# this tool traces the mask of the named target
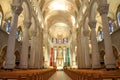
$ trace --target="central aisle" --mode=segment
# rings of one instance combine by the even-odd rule
[[[48,80],[72,80],[68,75],[63,72],[65,71],[56,71],[56,73],[51,76]]]

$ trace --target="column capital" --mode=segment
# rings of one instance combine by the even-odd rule
[[[84,30],[83,32],[84,36],[88,37],[89,35],[89,30]]]
[[[37,31],[33,31],[35,30],[31,31],[33,37],[35,37],[37,33]]]
[[[91,21],[88,23],[90,28],[93,29],[91,28],[96,28],[96,21]]]
[[[99,11],[100,15],[104,14],[108,14],[109,6],[109,4],[100,4],[98,8],[98,13]]]
[[[22,6],[20,5],[11,4],[11,8],[13,12],[14,13],[20,15],[23,10]]]
[[[24,20],[23,23],[25,27],[29,29],[31,24],[31,21],[28,21]]]

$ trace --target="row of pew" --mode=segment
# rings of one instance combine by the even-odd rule
[[[64,71],[68,76],[72,78],[72,80],[120,80],[120,70],[109,70],[111,71],[104,70],[100,70],[102,69],[98,70],[91,70],[87,69],[89,70],[85,69],[84,70],[82,69],[83,70],[79,69],[65,69]]]
[[[37,69],[35,70],[14,70],[12,71],[8,70],[4,71],[6,70],[0,70],[0,80],[48,80],[50,76],[51,77],[56,71],[56,69]]]

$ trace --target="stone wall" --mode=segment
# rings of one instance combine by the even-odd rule
[[[116,48],[120,55],[120,28],[117,30],[111,35],[112,39],[112,45]]]
[[[117,50],[120,55],[120,28],[118,29],[111,34],[112,44]],[[104,40],[98,43],[99,51],[102,52],[100,51],[105,51],[104,48]]]
[[[5,46],[7,46],[8,35],[10,34],[7,34],[4,30],[0,29],[0,54],[2,50]],[[21,53],[21,45],[22,45],[20,41],[19,43],[16,39],[16,44],[15,51],[19,51],[17,52]]]
[[[0,30],[0,54],[2,50],[5,46],[7,46],[8,34],[4,31],[1,29]]]

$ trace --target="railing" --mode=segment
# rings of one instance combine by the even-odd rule
[[[68,70],[64,70],[66,74],[69,74],[67,75],[73,79],[71,80],[97,80],[95,79],[100,80],[106,79],[113,80],[120,80],[120,70],[112,70],[108,71],[104,70],[83,70],[77,69],[73,70],[67,69]]]
[[[36,70],[16,70],[10,71],[8,70],[4,71],[6,70],[1,70],[0,73],[0,80],[10,80],[8,79],[17,80],[48,80],[48,78],[56,72],[56,69],[40,69]]]

